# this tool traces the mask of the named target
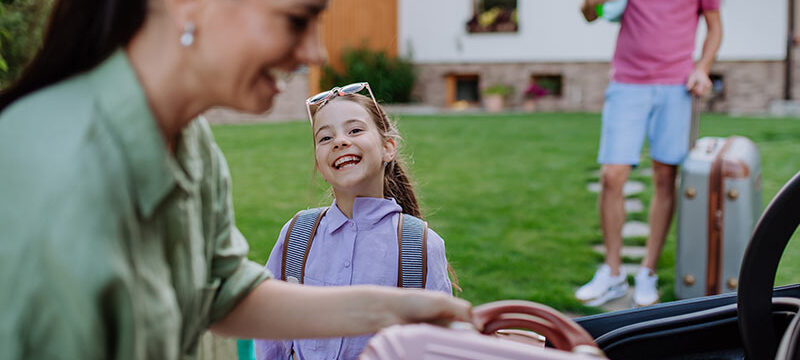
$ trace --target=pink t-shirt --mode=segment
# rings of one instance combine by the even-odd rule
[[[611,79],[617,82],[640,84],[684,84],[694,66],[692,55],[695,48],[695,41],[699,17],[703,11],[719,10],[720,0],[628,0],[627,6],[623,15],[612,65]]]

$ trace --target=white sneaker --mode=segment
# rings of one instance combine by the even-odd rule
[[[590,306],[599,306],[609,301],[626,295],[628,289],[627,276],[622,268],[618,276],[611,276],[611,272],[610,268],[607,264],[603,264],[596,272],[592,280],[578,289],[575,294],[576,298],[581,301]]]
[[[635,287],[633,299],[636,306],[646,306],[656,304],[659,300],[659,296],[657,288],[657,283],[658,277],[656,274],[650,275],[651,270],[647,268],[642,267],[635,277]]]

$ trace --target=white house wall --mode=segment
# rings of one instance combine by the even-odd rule
[[[519,31],[515,33],[490,33],[470,34],[466,32],[466,23],[472,15],[472,0],[399,0],[398,42],[401,54],[410,54],[416,63],[572,62],[593,61],[610,61],[614,48],[618,25],[600,21],[589,24],[582,18],[578,8],[583,0],[518,0]],[[785,57],[787,10],[786,0],[723,0],[721,13],[723,21],[723,43],[718,56],[718,60],[779,60]],[[705,33],[705,25],[701,22],[698,27],[698,38],[702,39]],[[698,41],[697,52],[698,56],[703,42]],[[655,1],[674,1],[670,0],[650,0]]]

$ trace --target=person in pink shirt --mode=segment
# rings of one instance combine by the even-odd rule
[[[649,140],[655,191],[649,211],[650,232],[646,244],[647,252],[635,277],[634,304],[640,307],[658,302],[656,265],[672,220],[675,203],[675,182],[678,165],[688,153],[692,96],[704,96],[711,90],[711,82],[708,75],[721,42],[722,28],[719,10],[720,0],[628,0],[622,18],[615,51],[611,66],[611,81],[605,93],[598,161],[602,166],[602,188],[598,203],[600,219],[606,251],[604,264],[598,269],[592,280],[576,291],[576,298],[590,305],[597,306],[626,294],[628,287],[625,273],[621,268],[622,227],[625,219],[623,188],[632,167],[638,165],[644,138]],[[692,58],[700,15],[704,17],[707,28],[701,59],[695,63]],[[584,0],[581,11],[588,22],[597,19],[596,6],[609,0]]]

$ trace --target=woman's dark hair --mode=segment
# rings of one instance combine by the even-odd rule
[[[384,139],[391,138],[395,140],[397,148],[397,154],[393,160],[386,164],[384,171],[384,197],[393,197],[405,213],[423,219],[418,201],[415,194],[411,178],[409,177],[405,161],[400,154],[400,144],[402,138],[394,122],[388,116],[382,108],[378,106],[370,97],[358,94],[347,94],[336,97],[332,102],[339,98],[359,104],[370,114],[380,134]],[[447,267],[455,290],[461,291],[455,271],[448,262]],[[327,102],[317,106],[311,106],[312,118]]]
[[[42,45],[18,79],[0,93],[0,111],[21,97],[74,75],[90,69],[109,57],[115,50],[127,44],[144,22],[148,4],[148,0],[55,0],[44,35]]]

